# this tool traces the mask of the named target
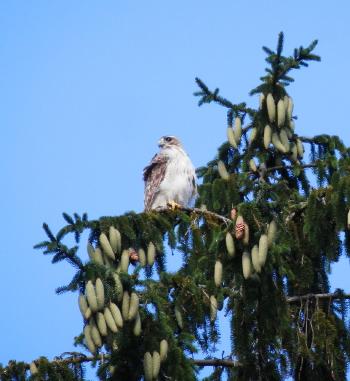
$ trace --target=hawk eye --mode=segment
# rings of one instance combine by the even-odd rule
[[[165,137],[165,141],[170,142],[172,140],[171,137]]]

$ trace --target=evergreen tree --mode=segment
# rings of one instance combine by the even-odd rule
[[[43,224],[48,239],[35,246],[53,256],[52,263],[67,261],[78,270],[70,283],[57,289],[58,294],[69,291],[77,292],[82,318],[82,333],[74,340],[91,354],[67,353],[52,361],[42,357],[29,365],[13,361],[0,369],[0,380],[84,380],[84,363],[91,362],[98,365],[98,375],[101,380],[167,380],[190,381],[198,379],[198,370],[205,366],[214,366],[214,372],[205,380],[282,380],[290,376],[297,380],[345,380],[350,353],[349,295],[340,290],[331,294],[328,277],[330,267],[343,254],[350,257],[350,151],[338,137],[323,134],[312,138],[299,136],[294,124],[293,102],[286,88],[293,80],[290,72],[320,58],[313,53],[317,40],[306,48],[295,49],[293,56],[283,56],[283,34],[279,34],[276,52],[264,46],[268,66],[260,84],[250,94],[260,94],[260,103],[257,109],[247,107],[246,103],[234,104],[220,95],[218,89],[212,91],[197,78],[199,105],[214,102],[227,109],[227,141],[220,146],[216,158],[197,170],[201,182],[196,208],[167,209],[138,214],[130,212],[118,217],[103,217],[98,220],[89,220],[87,216],[62,214],[67,224],[55,235]],[[231,348],[227,357],[218,359],[211,356],[220,337],[216,311],[223,309],[231,325]],[[86,229],[90,232],[88,246],[89,262],[83,262],[77,254],[80,236]],[[167,271],[166,260],[168,250],[176,250],[176,255],[182,255],[182,267],[176,272]],[[66,243],[70,235],[74,236],[77,245],[71,247]],[[192,355],[200,351],[206,357],[195,361]],[[304,145],[308,145],[309,161],[304,152]]]

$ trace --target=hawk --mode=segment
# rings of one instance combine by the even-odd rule
[[[150,163],[143,171],[143,178],[145,182],[145,194],[144,201],[145,211],[165,207],[170,203],[174,206],[177,204],[181,206],[187,207],[195,197],[196,193],[196,180],[195,169],[190,159],[184,150],[180,141],[175,136],[163,136],[158,143],[160,150],[152,159]]]

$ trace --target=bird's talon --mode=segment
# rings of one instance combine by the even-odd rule
[[[169,208],[173,211],[175,211],[175,210],[180,208],[182,206],[174,201],[171,201],[167,203]]]

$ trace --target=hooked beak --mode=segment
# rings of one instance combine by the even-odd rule
[[[161,148],[164,146],[164,140],[162,137],[158,142],[158,147]]]

